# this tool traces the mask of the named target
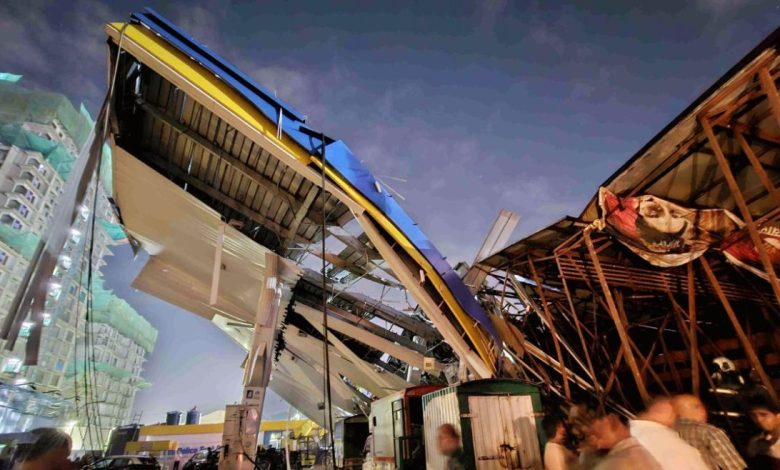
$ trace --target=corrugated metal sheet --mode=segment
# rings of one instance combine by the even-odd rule
[[[144,12],[133,14],[132,19],[139,22],[216,75],[250,102],[270,120],[275,121],[287,136],[294,140],[312,156],[319,156],[326,152],[328,166],[339,173],[346,181],[385,216],[427,261],[435,272],[428,275],[438,275],[458,305],[449,305],[457,316],[459,308],[478,322],[495,341],[500,342],[498,335],[491,321],[463,283],[458,273],[451,268],[445,258],[387,190],[381,189],[381,185],[343,141],[331,139],[307,127],[302,121],[302,117],[283,102],[271,97],[268,92],[222,58],[192,38],[152,10],[148,9]],[[469,333],[473,342],[482,342],[481,335]],[[468,332],[473,328],[460,320],[462,326]],[[489,362],[486,352],[480,351],[483,360]],[[281,113],[289,115],[286,119],[276,120]],[[446,293],[443,298],[449,302]]]
[[[437,429],[442,425],[448,423],[453,424],[460,434],[461,429],[460,422],[460,412],[458,403],[457,386],[453,386],[436,391],[423,396],[423,414],[425,418],[424,429],[426,456],[427,468],[430,470],[439,470],[445,468],[446,460],[438,451],[437,439]]]

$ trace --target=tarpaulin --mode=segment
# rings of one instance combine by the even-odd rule
[[[371,174],[342,141],[334,140],[306,126],[302,115],[203,44],[199,43],[152,9],[147,8],[144,12],[132,14],[131,20],[146,27],[227,83],[270,120],[277,123],[284,133],[312,155],[320,157],[325,152],[327,165],[336,171],[350,184],[381,211],[387,218],[414,246],[436,271],[460,306],[468,315],[479,323],[495,340],[499,339],[494,327],[484,311],[457,274],[409,216],[403,210],[387,191],[381,190],[381,186]]]
[[[605,227],[623,244],[636,254],[655,266],[668,267],[683,265],[699,257],[710,247],[719,247],[729,236],[743,225],[740,219],[726,209],[696,209],[684,207],[651,195],[620,197],[602,187],[599,192],[599,203]]]
[[[751,239],[748,233],[740,233],[738,238],[732,243],[726,243],[722,249],[728,261],[761,277],[768,281],[768,275],[765,271],[756,246]],[[762,242],[764,248],[775,270],[780,270],[780,222],[769,222],[758,228],[759,236]]]
[[[744,222],[726,209],[697,209],[684,207],[651,195],[620,197],[602,187],[599,192],[599,203],[605,228],[615,236],[619,241],[633,252],[655,266],[664,267],[678,266],[694,260],[710,249],[721,251],[729,262],[768,280],[760,255],[748,232],[744,231]],[[759,236],[771,263],[776,269],[780,269],[780,222],[769,221],[758,227]]]

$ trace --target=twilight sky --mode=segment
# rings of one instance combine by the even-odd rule
[[[60,91],[96,111],[106,88],[104,21],[124,21],[131,12],[149,4],[309,116],[310,125],[342,140],[380,176],[407,199],[401,202],[448,259],[471,261],[499,208],[517,211],[522,217],[515,239],[568,214],[577,215],[598,185],[768,33],[780,24],[778,1],[724,0],[654,1],[637,8],[629,2],[512,2],[499,0],[422,2],[146,2],[77,0],[68,2],[28,0],[0,3],[0,71],[24,74],[24,85]],[[133,261],[122,247],[107,268],[108,284],[133,305],[160,330],[158,345],[145,369],[153,387],[139,394],[136,408],[143,411],[145,423],[160,420],[166,410],[198,407],[207,412],[239,399],[242,351],[207,322],[128,287],[144,260]],[[286,415],[286,409],[277,400],[271,408]]]

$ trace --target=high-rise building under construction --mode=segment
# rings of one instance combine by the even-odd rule
[[[78,429],[74,437],[83,437],[83,446],[90,448],[101,447],[112,427],[129,422],[136,391],[146,384],[141,375],[143,362],[155,345],[157,331],[128,304],[103,286],[101,272],[112,245],[126,241],[109,202],[110,188],[110,158],[105,158],[99,177],[92,181],[60,256],[48,287],[39,360],[36,366],[24,366],[25,341],[34,325],[31,321],[23,323],[18,342],[12,350],[0,349],[0,432],[21,431],[43,425],[67,425]],[[60,94],[29,90],[13,82],[0,81],[0,323],[5,320],[20,289],[38,244],[45,235],[80,149],[86,142],[93,123],[86,109],[76,110],[68,99]]]

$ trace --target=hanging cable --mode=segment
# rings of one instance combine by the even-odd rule
[[[87,265],[87,289],[86,296],[84,365],[83,369],[85,390],[85,413],[87,417],[87,433],[93,451],[96,444],[103,446],[103,431],[97,386],[97,371],[95,357],[93,315],[93,268],[94,242],[96,223],[97,204],[99,196],[100,182],[104,145],[107,138],[111,104],[113,99],[126,29],[129,23],[125,23],[121,29],[117,49],[116,58],[109,82],[109,89],[103,122],[101,126],[95,129],[95,138],[99,141],[98,157],[95,172],[94,194],[91,213],[89,236],[89,245]],[[98,427],[95,431],[96,437],[93,441],[93,426]]]
[[[329,364],[328,343],[329,332],[328,329],[328,293],[325,273],[326,271],[326,240],[326,204],[327,198],[325,190],[326,180],[326,143],[324,134],[321,134],[322,149],[321,154],[321,160],[322,164],[321,173],[321,200],[322,208],[321,231],[322,271],[322,292],[323,326],[324,337],[323,344],[324,370],[325,414],[325,422],[327,426],[328,434],[328,452],[330,456],[332,464],[335,464],[335,453],[333,435],[333,420],[331,396],[330,363]]]

